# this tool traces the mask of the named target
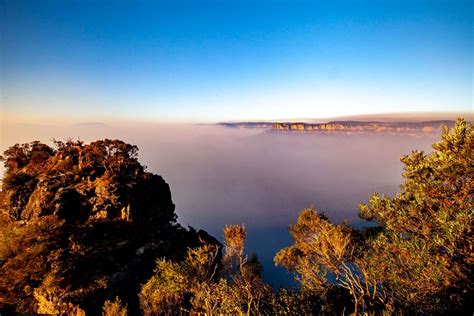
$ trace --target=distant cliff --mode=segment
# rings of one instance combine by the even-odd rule
[[[444,126],[452,127],[455,121],[447,120],[436,120],[434,121],[410,122],[392,122],[370,121],[333,121],[324,123],[284,122],[249,122],[227,123],[219,123],[220,126],[235,128],[247,128],[264,129],[273,132],[294,132],[317,133],[331,133],[354,134],[385,133],[383,134],[402,134],[437,133]]]

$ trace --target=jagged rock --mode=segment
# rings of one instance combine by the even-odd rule
[[[215,239],[204,232],[184,229],[177,222],[169,186],[161,176],[147,172],[137,159],[137,147],[117,140],[104,140],[86,144],[79,142],[56,142],[56,150],[38,142],[10,147],[4,154],[6,171],[3,184],[5,195],[3,211],[10,219],[5,227],[0,227],[0,236],[9,236],[6,243],[15,245],[0,253],[0,304],[14,306],[18,312],[38,312],[46,310],[45,306],[59,314],[61,306],[77,308],[98,315],[104,301],[118,296],[127,302],[131,311],[138,310],[139,285],[149,278],[159,256],[178,259],[184,255],[188,246],[197,246],[200,240],[217,243]]]

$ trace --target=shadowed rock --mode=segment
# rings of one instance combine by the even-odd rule
[[[175,207],[172,201],[169,186],[161,176],[147,172],[137,159],[138,148],[117,140],[102,140],[87,144],[71,141],[55,143],[56,149],[37,142],[14,146],[3,153],[6,171],[3,183],[4,199],[3,212],[5,224],[0,230],[1,236],[8,236],[6,244],[12,246],[0,250],[0,304],[12,306],[19,312],[58,313],[77,313],[78,309],[97,315],[104,301],[118,296],[127,301],[132,312],[138,310],[137,294],[140,286],[151,274],[156,258],[165,256],[177,260],[183,256],[188,246],[196,246],[202,239],[216,244],[217,241],[206,233],[186,230],[176,223]]]

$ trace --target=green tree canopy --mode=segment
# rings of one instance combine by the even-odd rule
[[[377,194],[371,196],[368,203],[360,205],[360,217],[377,224],[377,228],[351,229],[345,224],[336,226],[312,209],[303,210],[299,216],[296,224],[289,228],[295,244],[281,250],[275,258],[275,262],[297,273],[304,288],[320,291],[335,286],[345,289],[352,295],[355,310],[379,309],[391,311],[401,309],[416,312],[473,311],[469,300],[473,293],[473,230],[474,154],[473,149],[474,133],[472,125],[460,118],[451,130],[444,128],[441,141],[434,144],[432,153],[414,151],[400,160],[405,164],[403,175],[404,179],[400,192],[394,198]],[[327,282],[326,276],[328,272],[334,274],[336,282]]]

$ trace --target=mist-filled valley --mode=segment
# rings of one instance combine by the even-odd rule
[[[402,181],[402,164],[398,158],[416,149],[430,151],[432,143],[439,139],[439,135],[395,136],[381,134],[365,135],[337,135],[269,133],[258,129],[232,129],[210,125],[173,125],[145,123],[139,124],[102,124],[91,123],[68,126],[22,125],[3,125],[2,153],[10,145],[37,140],[52,145],[52,140],[79,139],[86,142],[105,138],[118,139],[139,146],[139,159],[151,172],[159,174],[169,183],[179,223],[203,229],[221,240],[223,227],[227,224],[245,224],[248,230],[247,248],[249,252],[256,252],[264,267],[264,279],[275,286],[292,284],[292,276],[282,268],[274,268],[273,257],[277,251],[291,242],[287,226],[293,223],[302,208],[312,206],[328,215],[332,221],[337,222],[347,219],[355,226],[364,225],[357,215],[359,203],[364,203],[372,192],[384,193],[392,196],[397,192]]]

